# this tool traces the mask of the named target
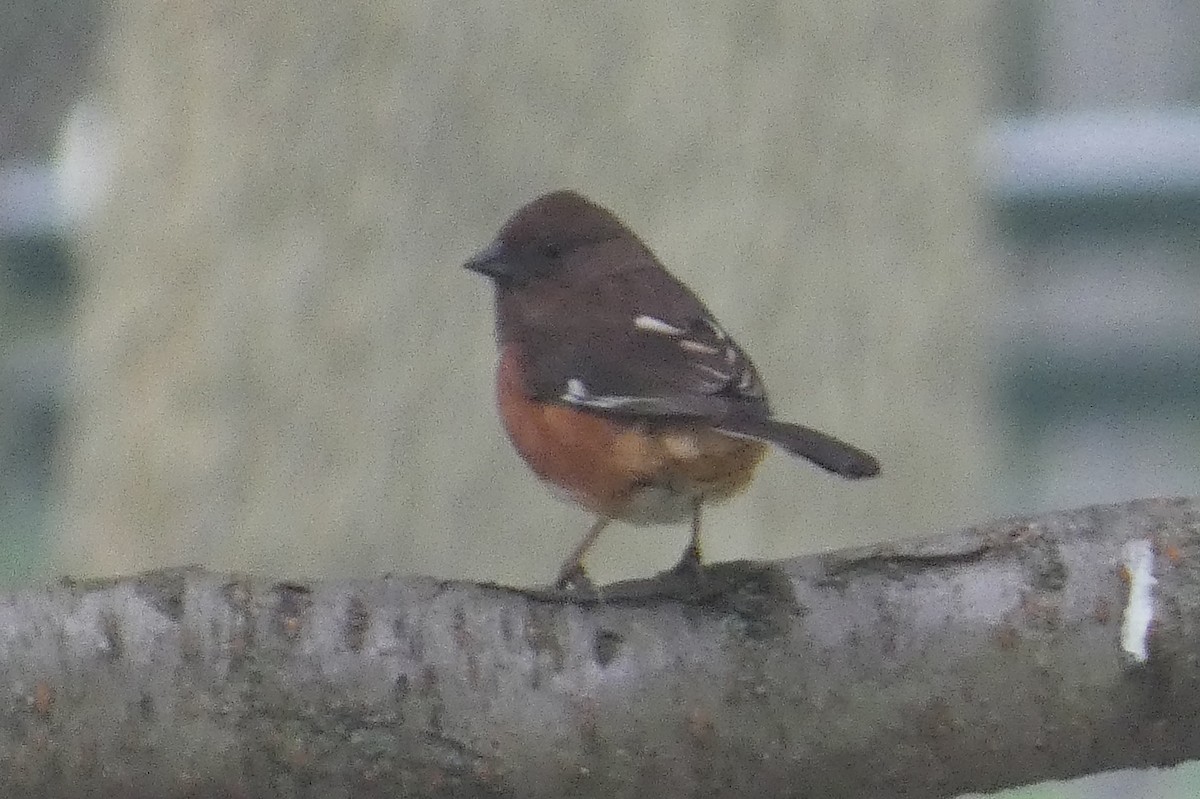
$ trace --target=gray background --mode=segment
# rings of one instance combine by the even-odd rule
[[[747,495],[706,515],[705,549],[711,558],[770,557],[945,529],[1000,515],[1159,494],[1197,494],[1200,444],[1200,277],[1196,223],[1200,218],[1200,9],[1191,4],[914,0],[879,3],[577,4],[302,3],[174,4],[137,0],[100,4],[77,1],[0,6],[0,533],[7,579],[26,582],[54,573],[111,574],[182,562],[295,577],[411,572],[514,583],[544,582],[589,522],[580,510],[558,503],[529,475],[503,438],[492,407],[491,291],[459,266],[519,204],[550,188],[575,187],[614,209],[697,291],[756,359],[780,415],[837,433],[880,455],[884,477],[850,485],[774,454]],[[600,579],[646,573],[674,562],[686,530],[613,526],[591,560]],[[1075,795],[1194,796],[1184,768],[1163,781],[1132,775],[1080,782]]]

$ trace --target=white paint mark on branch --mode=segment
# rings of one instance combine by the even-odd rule
[[[1121,628],[1121,648],[1139,663],[1145,663],[1148,659],[1148,641],[1155,615],[1155,602],[1153,588],[1157,581],[1153,574],[1154,560],[1154,550],[1152,542],[1146,539],[1136,539],[1124,545],[1122,566],[1128,579],[1128,595]]]

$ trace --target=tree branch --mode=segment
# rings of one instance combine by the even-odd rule
[[[1200,567],[1200,501],[1146,500],[1001,522],[920,542],[877,546],[768,564],[732,563],[711,567],[699,583],[678,577],[613,585],[600,600],[412,577],[293,585],[180,568],[107,582],[74,583],[0,596],[0,645],[5,673],[0,736],[0,795],[72,797],[108,793],[130,796],[657,796],[944,797],[1114,769],[1170,764],[1200,756]]]

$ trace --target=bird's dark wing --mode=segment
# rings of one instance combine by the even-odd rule
[[[773,419],[764,387],[750,358],[724,330],[700,300],[651,259],[643,269],[637,262],[589,283],[564,286],[558,298],[553,290],[542,293],[533,305],[505,309],[524,352],[523,373],[531,394],[541,400],[579,407],[598,414],[662,422],[698,420],[732,435],[771,443],[848,479],[878,474],[879,464],[870,454],[815,429]],[[546,302],[563,302],[588,309],[567,319],[546,312]],[[538,324],[542,318],[553,321],[542,330]],[[587,293],[581,304],[578,291]]]
[[[570,404],[605,413],[651,417],[693,417],[715,422],[732,414],[764,418],[770,415],[764,387],[752,362],[695,295],[652,261],[644,268],[629,268],[588,284],[571,286],[571,292],[583,292],[586,311],[566,320],[556,316],[553,330],[538,330],[535,309],[518,316],[525,328],[521,334],[527,358],[526,372],[532,393],[540,399]]]

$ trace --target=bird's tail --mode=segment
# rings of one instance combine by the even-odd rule
[[[800,425],[768,418],[741,418],[723,421],[720,428],[723,432],[773,444],[796,456],[804,458],[822,468],[845,478],[856,479],[876,476],[880,470],[878,460],[868,453],[843,441],[811,428]]]

